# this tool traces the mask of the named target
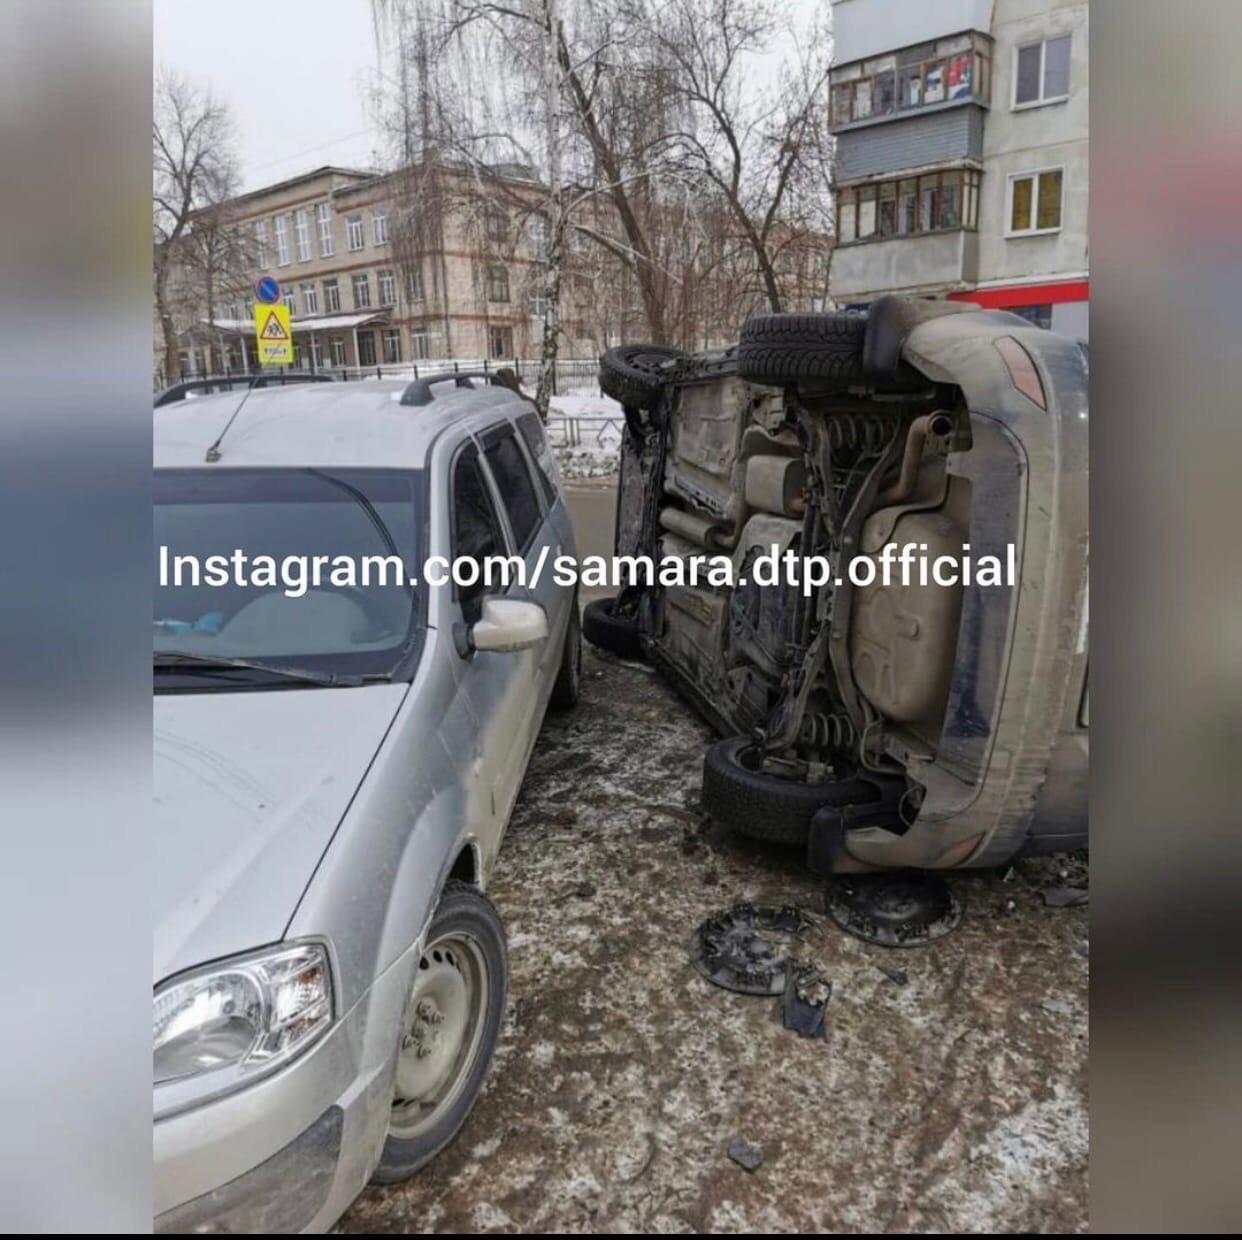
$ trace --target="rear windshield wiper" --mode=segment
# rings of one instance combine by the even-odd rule
[[[332,687],[355,687],[363,683],[362,678],[357,676],[346,676],[304,668],[279,665],[253,660],[180,651],[159,651],[153,655],[153,667],[158,670],[168,669],[189,671],[200,670],[209,671],[233,669],[258,671],[311,684]]]

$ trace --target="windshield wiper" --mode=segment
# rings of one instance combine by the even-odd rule
[[[356,687],[363,683],[362,677],[346,676],[304,668],[278,665],[249,659],[220,656],[181,651],[160,651],[153,654],[153,665],[156,669],[197,670],[253,670],[307,683],[330,687]]]

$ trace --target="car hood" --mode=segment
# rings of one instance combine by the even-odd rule
[[[384,684],[350,688],[160,695],[154,699],[155,876],[155,981],[197,965],[279,940],[410,686]]]

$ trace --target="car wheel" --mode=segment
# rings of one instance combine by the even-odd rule
[[[867,321],[866,316],[846,313],[772,314],[751,317],[742,326],[736,355],[738,374],[752,382],[777,385],[799,380],[833,380],[848,382],[863,381],[863,350]]]
[[[572,602],[563,648],[562,657],[557,677],[551,692],[550,704],[557,709],[565,709],[575,706],[579,700],[581,689],[581,663],[582,659],[581,628],[576,594]]]
[[[638,633],[637,622],[634,618],[616,614],[616,599],[598,599],[587,604],[582,617],[582,632],[594,646],[614,654],[623,659],[640,660],[644,657]]]
[[[653,404],[665,381],[659,370],[668,362],[685,356],[681,351],[674,348],[651,345],[631,345],[609,348],[600,359],[599,383],[603,393],[628,408],[646,410]]]
[[[401,1182],[422,1168],[456,1136],[476,1100],[492,1058],[505,1006],[507,986],[507,953],[503,929],[493,906],[482,894],[462,883],[448,883],[430,926],[403,1017],[388,1135],[372,1180],[379,1185]]]
[[[879,799],[879,790],[869,782],[857,778],[810,784],[763,771],[759,766],[760,751],[749,738],[741,735],[717,743],[708,750],[704,760],[702,805],[713,820],[730,830],[760,840],[779,843],[806,845],[814,813],[823,807],[871,802]]]

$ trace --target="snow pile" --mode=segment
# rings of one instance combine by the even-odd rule
[[[620,446],[624,421],[621,408],[617,402],[599,395],[597,386],[554,396],[550,403],[548,434],[562,476],[567,479],[583,479],[609,477],[617,473]]]

